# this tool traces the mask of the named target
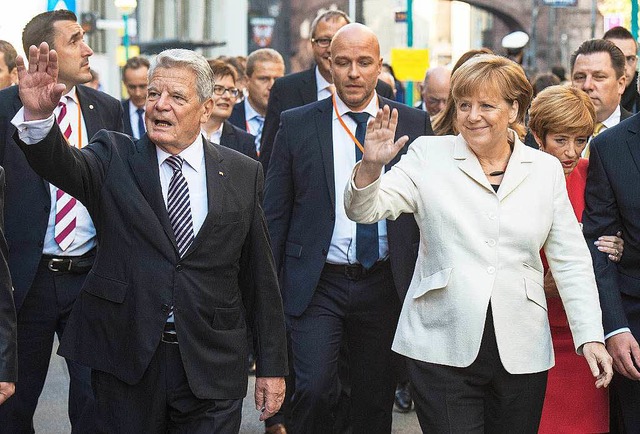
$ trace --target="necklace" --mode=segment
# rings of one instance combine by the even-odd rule
[[[490,177],[494,177],[506,174],[504,170],[498,170],[500,171],[495,171],[488,173],[485,172],[485,176],[486,175]]]

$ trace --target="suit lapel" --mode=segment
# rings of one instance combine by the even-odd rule
[[[506,197],[522,183],[530,173],[532,160],[525,151],[525,145],[519,140],[516,138],[513,151],[508,163],[503,179],[497,193],[500,201],[501,201]]]
[[[459,169],[488,190],[494,191],[483,172],[482,168],[477,158],[460,134],[455,138],[454,147],[454,151],[453,158],[458,161],[458,165]]]
[[[318,142],[321,151],[326,181],[329,192],[331,205],[335,208],[335,177],[333,149],[332,130],[332,106],[331,99],[329,98],[319,105],[318,110],[315,117]]]
[[[304,105],[317,101],[317,83],[315,75],[315,66],[308,70],[303,79],[303,84],[300,88],[300,95]]]
[[[97,100],[79,84],[76,88],[82,115],[87,132],[87,144],[91,139],[103,126],[98,113],[96,109],[97,105]]]
[[[134,175],[142,193],[159,220],[166,234],[177,251],[177,246],[162,193],[155,145],[149,141],[146,135],[135,143],[138,152],[133,153],[129,159],[130,164]]]
[[[223,164],[223,158],[213,144],[203,138],[207,191],[208,213],[200,229],[196,235],[192,244],[183,257],[185,257],[195,250],[215,225],[218,221],[223,211],[223,206],[227,188],[228,175]]]
[[[222,135],[221,133],[220,144],[231,149],[238,150],[237,141],[232,126],[225,121],[223,124]],[[206,145],[205,148],[206,151]]]
[[[640,145],[638,142],[638,133],[640,129],[640,115],[635,115],[633,122],[628,128],[629,133],[626,142],[633,159],[638,170],[640,173]]]

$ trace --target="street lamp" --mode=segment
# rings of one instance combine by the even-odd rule
[[[128,19],[130,14],[134,12],[137,6],[137,0],[114,0],[114,5],[122,15],[124,23],[124,29],[123,44],[125,52],[125,60],[129,60],[129,45],[130,47],[129,38]]]

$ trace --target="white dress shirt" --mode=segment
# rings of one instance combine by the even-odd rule
[[[247,132],[255,136],[254,142],[256,147],[256,151],[259,152],[260,148],[260,143],[263,125],[264,125],[264,116],[258,113],[251,105],[249,101],[249,98],[245,98],[243,102],[245,109],[245,113]]]
[[[43,246],[43,254],[58,256],[80,256],[88,252],[96,246],[96,233],[95,228],[87,210],[80,201],[76,201],[76,226],[74,239],[68,248],[63,251],[54,239],[56,206],[56,187],[51,184],[46,183],[50,191],[50,198],[51,202],[48,221]],[[72,133],[69,139],[69,143],[79,148],[87,145],[89,140],[84,119],[79,107],[75,86],[69,92],[62,97],[61,101],[65,102],[67,107],[67,116],[70,120]],[[36,121],[24,121],[24,110],[22,107],[11,121],[17,129],[20,137],[25,143],[30,144],[38,142],[44,138],[54,125],[55,119],[53,115],[48,119]],[[61,108],[57,106],[54,112],[55,117],[59,115]]]
[[[211,142],[219,145],[221,140],[222,130],[223,132],[224,123],[221,123],[220,127],[215,131],[214,131],[210,134],[209,134],[203,129],[202,128],[202,133],[205,138],[206,139]]]
[[[320,73],[318,68],[316,65],[315,71],[315,75],[317,87],[317,100],[319,101],[328,97],[332,96],[331,87],[333,84],[328,82]]]
[[[139,119],[137,111],[139,107],[135,106],[131,100],[129,100],[129,114],[133,137],[138,139],[142,137],[142,135],[147,131],[139,131],[138,124],[138,119]],[[144,118],[144,112],[143,114],[143,120]]]
[[[356,161],[355,151],[356,145],[341,125],[335,110],[332,112],[332,130],[334,163],[335,199],[336,218],[332,238],[327,257],[327,262],[337,264],[353,264],[358,262],[356,258],[356,232],[357,224],[347,217],[344,206],[344,189],[341,187],[347,184]],[[346,113],[352,111],[340,99],[336,93],[336,106],[345,124],[355,137],[357,123]],[[381,220],[378,224],[379,246],[379,258],[384,260],[388,255],[388,246],[386,220]],[[363,111],[375,118],[378,108],[378,100],[374,93],[374,97]]]
[[[178,154],[184,161],[182,168],[182,172],[188,184],[191,208],[194,237],[196,236],[202,225],[206,217],[208,210],[208,205],[206,175],[204,152],[202,137],[198,135],[195,141],[188,147]],[[173,175],[173,170],[165,160],[172,155],[168,153],[156,146],[157,159],[159,167],[160,179],[163,199],[166,207],[167,203],[169,183]]]

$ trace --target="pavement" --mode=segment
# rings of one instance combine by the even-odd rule
[[[43,392],[41,396],[34,420],[36,434],[59,434],[70,433],[70,427],[66,413],[68,394],[68,374],[66,364],[63,358],[54,353],[58,346],[56,341],[50,363],[48,375]],[[254,377],[249,377],[249,384],[247,397],[243,402],[243,416],[240,434],[264,433],[264,427],[258,419],[260,413],[254,409],[253,401]],[[392,434],[417,434],[421,433],[414,410],[405,414],[394,411]]]

